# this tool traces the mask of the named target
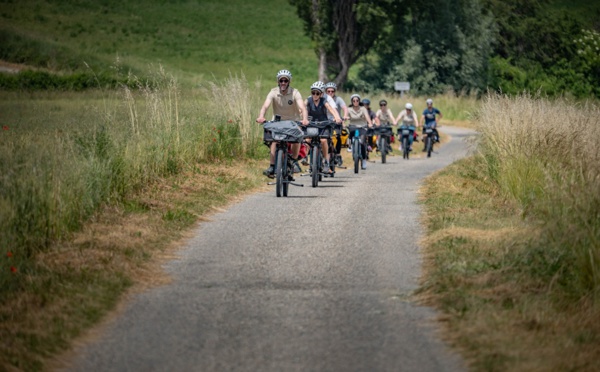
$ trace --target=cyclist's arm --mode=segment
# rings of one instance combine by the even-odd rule
[[[372,128],[373,126],[369,112],[363,107],[365,114],[366,112],[365,118],[367,122],[369,128]]]
[[[330,104],[326,102],[325,105],[325,106],[327,109],[333,116],[336,123],[341,123],[342,121],[337,110],[337,109],[332,108]]]
[[[439,119],[442,119],[443,117],[442,113],[438,110],[438,116],[437,114],[436,117],[436,126],[438,122],[438,117],[439,115]]]

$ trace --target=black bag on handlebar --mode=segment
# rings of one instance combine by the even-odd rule
[[[304,134],[302,130],[296,122],[291,120],[286,120],[284,121],[276,121],[266,122],[263,127],[265,132],[263,138],[265,142],[276,141],[296,142],[300,142],[304,139]]]
[[[357,130],[359,130],[359,136],[368,132],[366,127],[360,127],[352,125],[349,126],[348,127],[349,136],[350,138],[354,137],[356,129]]]
[[[379,135],[383,135],[390,136],[393,134],[392,128],[389,126],[382,126],[384,125],[377,127],[374,128],[375,134]]]
[[[334,125],[335,127],[335,122],[329,121],[323,121],[319,122],[310,122],[304,129],[305,133],[305,137],[311,137],[330,138],[332,134]]]

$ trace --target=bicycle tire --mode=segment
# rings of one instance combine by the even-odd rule
[[[311,176],[312,180],[312,187],[318,187],[320,168],[320,154],[319,147],[315,145],[311,149],[311,162],[312,172]]]
[[[293,173],[293,163],[292,165],[292,169],[290,169],[290,162],[286,155],[283,161],[284,177],[284,179],[282,187],[282,192],[284,197],[288,196],[289,185],[290,179]]]
[[[403,153],[403,158],[405,159],[409,159],[409,153],[410,155],[409,146],[409,141],[407,137],[405,137],[402,139]]]
[[[385,136],[379,136],[381,137],[379,143],[380,141],[381,148],[380,146],[380,150],[382,158],[382,164],[385,164],[386,162],[387,149],[387,145]]]
[[[432,147],[432,139],[430,135],[428,135],[427,138],[427,156],[428,158],[431,157]]]
[[[277,150],[276,155],[275,169],[276,177],[276,194],[277,198],[282,196],[283,186],[283,156],[285,156],[283,149],[282,150],[281,148]]]
[[[359,149],[360,144],[357,138],[355,137],[352,142],[353,155],[354,165],[354,173],[358,175],[359,169],[360,155],[360,147]]]

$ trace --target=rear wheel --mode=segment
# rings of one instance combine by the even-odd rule
[[[410,150],[409,149],[409,141],[407,137],[403,137],[402,141],[403,151],[403,158],[405,159],[409,159]]]
[[[283,149],[278,149],[276,153],[275,171],[276,175],[276,196],[281,198],[282,194],[284,181],[283,179],[284,175],[283,168],[283,158],[285,155]]]
[[[284,179],[282,187],[282,192],[284,197],[288,196],[289,183],[291,179],[293,172],[293,165],[286,156],[283,161],[283,173]]]
[[[320,152],[318,147],[317,146],[313,146],[311,150],[311,164],[312,172],[311,176],[312,180],[312,187],[318,187],[320,168]]]

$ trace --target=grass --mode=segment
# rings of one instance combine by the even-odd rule
[[[423,242],[426,255],[426,271],[419,294],[423,301],[442,310],[447,340],[462,351],[474,370],[498,371],[503,370],[599,370],[600,335],[598,297],[600,286],[597,280],[599,246],[598,162],[596,144],[599,138],[596,106],[527,96],[515,97],[490,96],[484,101],[478,114],[479,152],[476,156],[458,162],[428,179],[422,192],[428,236]]]
[[[72,1],[50,2],[38,0],[0,3],[0,58],[11,62],[24,63],[60,72],[87,71],[84,61],[96,72],[110,71],[116,60],[125,72],[131,70],[137,74],[146,73],[149,64],[159,63],[176,76],[183,87],[193,87],[218,78],[226,78],[231,74],[245,74],[250,81],[261,80],[275,81],[275,72],[285,67],[293,72],[297,86],[309,86],[316,77],[317,63],[309,38],[304,35],[302,23],[287,0],[251,1],[227,0],[219,2],[207,1],[175,1],[168,2],[153,0],[142,3],[130,0],[124,1]]]

